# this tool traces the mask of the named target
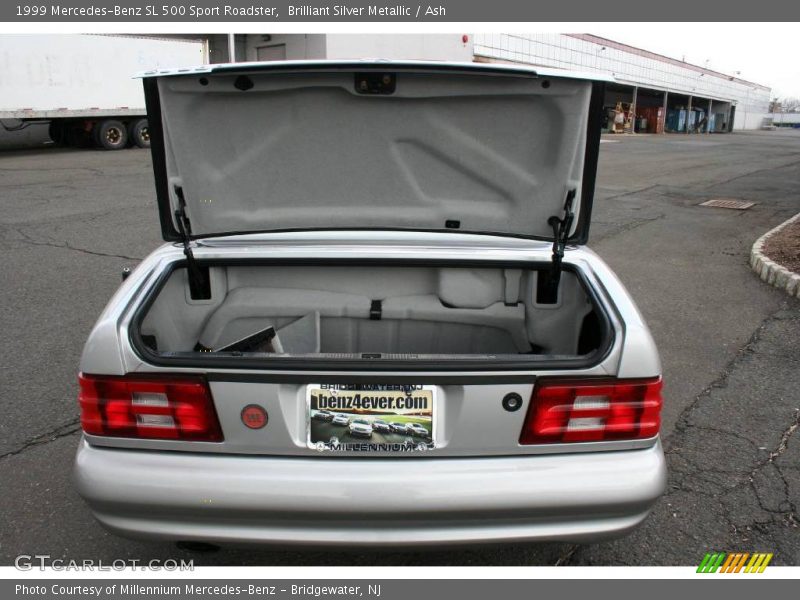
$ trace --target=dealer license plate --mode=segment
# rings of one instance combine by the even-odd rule
[[[319,451],[394,452],[424,452],[435,447],[435,420],[436,390],[435,386],[412,385],[354,384],[309,384],[307,388],[308,446]]]

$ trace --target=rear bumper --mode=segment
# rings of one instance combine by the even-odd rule
[[[642,522],[666,486],[666,466],[660,443],[648,449],[611,452],[480,458],[404,459],[342,459],[215,455],[99,448],[82,441],[76,457],[74,482],[100,523],[117,534],[131,537],[235,543],[360,546],[418,546],[550,540],[587,542],[622,535]]]

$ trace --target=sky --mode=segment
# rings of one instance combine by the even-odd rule
[[[781,23],[713,23],[709,24],[687,23],[676,23],[634,24],[614,24],[613,28],[598,30],[597,26],[586,31],[588,32],[679,59],[771,87],[773,98],[790,96],[800,98],[800,31],[797,24]]]

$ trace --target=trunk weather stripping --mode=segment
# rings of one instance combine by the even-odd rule
[[[516,371],[524,374],[502,374],[503,380],[533,381],[532,370],[588,369],[598,365],[609,356],[616,340],[616,332],[609,315],[595,288],[589,283],[581,270],[568,263],[562,269],[575,273],[596,311],[600,322],[601,334],[600,346],[586,355],[571,356],[518,354],[497,356],[492,359],[435,359],[423,361],[394,358],[344,358],[272,357],[265,359],[258,355],[245,354],[230,356],[201,351],[161,353],[144,343],[141,331],[142,321],[175,269],[188,268],[187,261],[176,260],[161,272],[134,312],[128,331],[129,342],[136,355],[147,364],[170,368],[200,368],[211,376],[211,369],[257,370],[268,371],[270,380],[298,382],[307,381],[307,375],[293,372],[336,370],[336,374],[326,374],[326,381],[352,383],[355,377],[375,383],[387,382],[387,374],[369,375],[362,373],[369,370],[394,371],[418,371],[413,376],[392,374],[392,381],[402,380],[409,383],[425,383],[437,381],[461,381],[465,378],[479,379],[488,373],[500,371]],[[403,260],[393,259],[299,259],[295,258],[277,259],[228,258],[203,260],[203,269],[213,266],[258,265],[303,266],[336,265],[410,265],[519,268],[523,266],[546,274],[547,263],[520,261],[452,260],[443,261],[432,259]],[[495,383],[499,375],[493,374],[485,383]],[[433,375],[420,373],[442,371],[442,374]]]
[[[183,246],[183,252],[187,260],[190,292],[192,299],[206,299],[210,298],[210,282],[198,265],[191,248],[191,224],[186,211],[186,204],[182,188],[176,185],[174,189],[179,205],[174,213],[178,227]]]

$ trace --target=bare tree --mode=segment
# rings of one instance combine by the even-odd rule
[[[792,96],[787,96],[782,98],[777,98],[771,102],[772,112],[800,112],[800,98]]]

